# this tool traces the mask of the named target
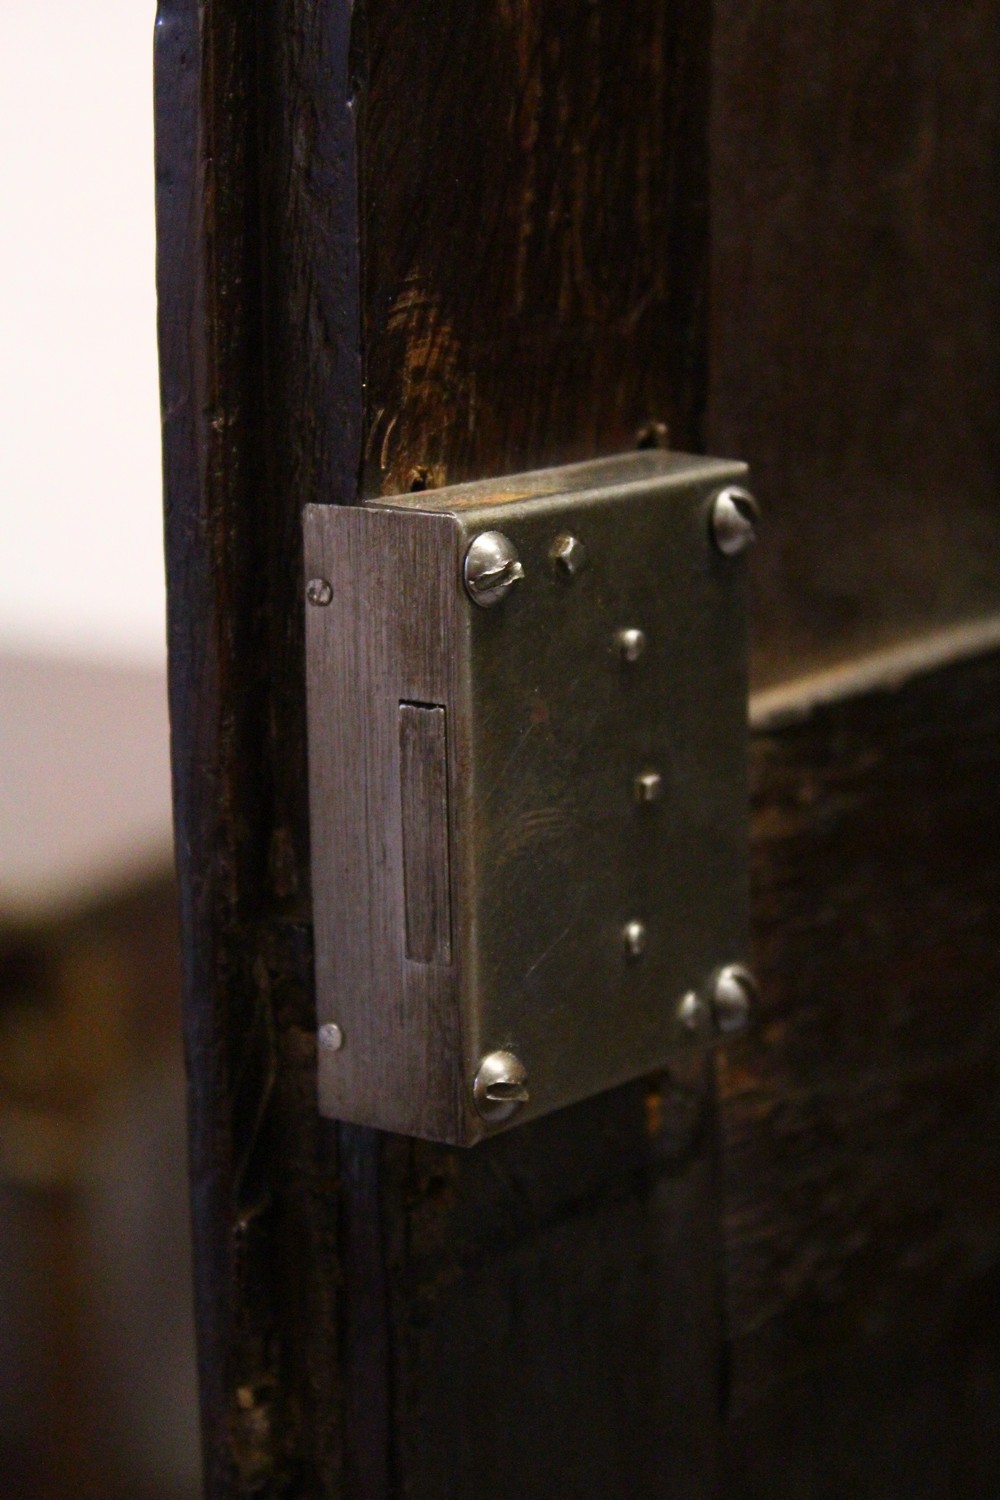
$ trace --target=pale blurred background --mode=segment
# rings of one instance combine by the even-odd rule
[[[62,1496],[186,1500],[199,1493],[180,1046],[176,920],[171,870],[158,407],[156,381],[151,48],[155,7],[140,0],[55,1],[43,6],[0,0],[0,522],[0,1333],[0,1492],[5,1500],[62,1500]]]

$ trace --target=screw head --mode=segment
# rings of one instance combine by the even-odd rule
[[[637,961],[643,956],[646,947],[647,931],[645,924],[641,920],[633,919],[625,924],[622,930],[622,939],[626,957],[631,962]]]
[[[664,790],[663,777],[659,771],[651,769],[639,773],[635,778],[635,798],[641,804],[651,804],[662,800]]]
[[[333,1022],[320,1025],[318,1035],[319,1045],[324,1051],[335,1052],[340,1051],[344,1044],[344,1035],[340,1026]]]
[[[701,1032],[709,1018],[708,1009],[703,999],[697,992],[692,990],[683,995],[677,1005],[677,1019],[684,1027],[693,1033]]]
[[[473,540],[466,552],[463,569],[465,587],[471,599],[480,607],[487,608],[500,602],[516,582],[524,577],[524,571],[514,544],[500,532],[483,532]]]
[[[645,634],[640,628],[626,628],[617,632],[615,640],[622,661],[631,665],[638,661],[646,649],[647,641]]]
[[[711,993],[711,1008],[716,1029],[724,1036],[737,1035],[748,1028],[759,1000],[759,992],[755,977],[744,965],[732,964],[721,968],[714,977]]]
[[[333,589],[331,583],[323,578],[314,578],[307,583],[306,596],[310,605],[321,607],[327,607],[333,600]]]
[[[549,551],[549,556],[558,573],[567,579],[572,580],[583,570],[587,562],[587,551],[582,542],[570,533],[561,533],[554,540]]]
[[[529,1102],[530,1097],[527,1086],[528,1076],[524,1065],[516,1055],[506,1050],[498,1050],[484,1056],[480,1062],[473,1084],[473,1100],[480,1117],[489,1124],[503,1123]]]
[[[714,542],[719,551],[727,557],[734,557],[742,553],[755,541],[760,517],[759,507],[752,494],[740,486],[729,486],[716,494],[711,507],[711,529]]]

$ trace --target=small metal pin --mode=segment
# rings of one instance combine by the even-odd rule
[[[647,936],[647,930],[645,924],[639,920],[632,920],[624,925],[622,932],[622,938],[626,956],[628,960],[633,962],[639,960],[645,952]]]
[[[323,578],[314,578],[307,583],[306,596],[309,604],[319,607],[328,606],[333,600],[333,589],[331,583]]]
[[[636,434],[635,441],[635,447],[639,450],[668,450],[670,446],[670,437],[668,425],[660,420],[652,420],[642,426]]]
[[[464,560],[463,575],[466,589],[473,602],[485,609],[503,600],[515,583],[524,578],[524,570],[515,547],[507,537],[498,532],[485,532],[476,537],[469,546]]]
[[[708,1008],[697,992],[692,990],[683,995],[677,1006],[677,1017],[679,1022],[692,1033],[696,1033],[702,1030],[709,1019]]]
[[[651,804],[661,800],[664,792],[663,778],[660,772],[650,769],[640,773],[635,777],[634,788],[636,801],[641,804]]]
[[[626,628],[617,632],[615,640],[622,661],[630,665],[636,663],[644,653],[647,643],[645,633],[639,628]]]
[[[572,534],[562,533],[555,538],[550,548],[549,556],[557,571],[568,579],[574,579],[587,564],[587,552],[582,542]]]
[[[734,557],[742,553],[755,541],[760,517],[759,506],[750,491],[738,486],[730,486],[720,491],[713,500],[711,510],[711,529],[714,542],[719,551],[727,557]]]
[[[473,1100],[478,1113],[488,1124],[500,1124],[510,1118],[524,1105],[531,1101],[527,1086],[528,1076],[524,1065],[516,1055],[506,1050],[498,1050],[483,1057],[478,1067],[473,1086]]]
[[[340,1026],[333,1022],[320,1025],[318,1035],[319,1045],[324,1051],[337,1052],[341,1050],[344,1044],[344,1035]]]
[[[718,1032],[725,1036],[731,1036],[745,1031],[749,1026],[759,1000],[759,990],[754,976],[744,965],[732,964],[724,967],[716,974],[712,985],[711,1002],[713,1018]]]

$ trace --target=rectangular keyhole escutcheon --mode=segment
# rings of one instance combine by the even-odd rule
[[[446,709],[442,706],[402,702],[399,706],[400,778],[406,957],[418,963],[451,963],[451,928],[448,838],[447,757]]]

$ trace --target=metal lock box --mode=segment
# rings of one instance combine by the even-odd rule
[[[739,964],[747,942],[746,758],[747,722],[745,559],[754,519],[742,464],[650,451],[507,478],[394,497],[358,507],[309,506],[304,516],[311,826],[319,1035],[319,1107],[330,1117],[462,1145],[670,1064],[671,1057],[744,1024],[753,984]]]

